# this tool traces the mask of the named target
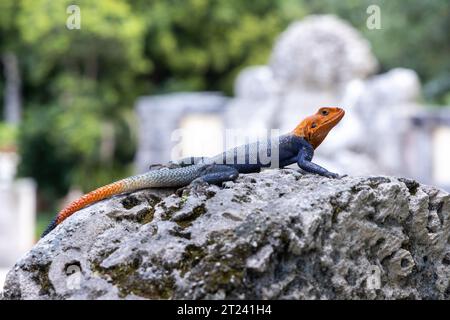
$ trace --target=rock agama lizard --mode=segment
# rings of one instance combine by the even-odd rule
[[[236,179],[240,173],[258,172],[265,167],[273,167],[274,160],[280,168],[296,163],[302,169],[307,172],[317,174],[331,178],[336,178],[340,175],[331,172],[311,161],[315,150],[325,138],[331,129],[342,119],[345,113],[343,109],[335,107],[324,107],[319,109],[317,113],[304,119],[292,132],[266,141],[258,141],[233,148],[210,158],[187,158],[166,168],[153,169],[143,174],[128,177],[99,188],[86,194],[71,203],[58,214],[43,233],[42,238],[68,217],[77,211],[93,203],[118,194],[125,193],[147,188],[180,187],[188,185],[192,182],[197,181],[213,184],[218,184]],[[271,158],[273,150],[277,150],[277,158]],[[269,161],[263,161],[261,154],[268,156]]]

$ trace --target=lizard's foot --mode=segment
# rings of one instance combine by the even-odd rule
[[[201,169],[202,171],[201,177],[197,178],[212,184],[220,186],[223,182],[228,181],[234,181],[238,177],[239,173],[234,167],[225,165],[213,164],[204,165]]]
[[[330,172],[329,171],[323,172],[317,173],[319,172],[310,172],[301,168],[300,169],[290,168],[285,168],[287,169],[291,169],[296,172],[300,173],[303,175],[316,175],[324,177],[331,179],[336,179],[340,178],[340,175],[336,173]]]
[[[327,172],[329,173],[324,174],[324,176],[332,179],[338,179],[340,177],[339,174],[331,172]]]
[[[193,180],[189,185],[191,187],[206,187],[210,185],[209,183],[205,181],[202,177],[200,177],[198,178]]]
[[[193,194],[200,194],[204,192],[210,185],[209,183],[205,181],[202,177],[200,177],[194,180],[188,185],[190,189]]]
[[[169,169],[173,169],[190,166],[193,165],[200,163],[206,160],[208,158],[206,157],[188,157],[175,161],[170,161],[166,164],[152,164],[148,167],[150,171],[154,170]]]
[[[168,169],[165,165],[161,164],[151,164],[148,169],[150,170],[148,171],[152,171],[164,169]]]
[[[347,174],[341,175],[340,175],[336,173],[329,172],[328,174],[324,175],[325,176],[331,179],[341,179],[348,176]]]
[[[149,170],[151,171],[156,170],[165,170],[179,168],[182,166],[176,163],[170,162],[167,164],[152,164],[149,166]]]

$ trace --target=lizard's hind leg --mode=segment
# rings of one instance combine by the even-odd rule
[[[202,169],[202,175],[198,178],[193,181],[194,183],[199,182],[207,182],[205,183],[220,185],[222,182],[235,180],[239,174],[238,170],[231,166],[215,164],[205,165]]]

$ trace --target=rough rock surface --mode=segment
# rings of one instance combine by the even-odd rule
[[[146,190],[109,199],[82,210],[68,219],[22,258],[9,273],[4,289],[4,299],[103,299],[112,298],[135,299],[183,298],[204,299],[231,298],[298,299],[347,299],[450,298],[450,246],[450,195],[440,190],[405,179],[390,177],[348,177],[338,180],[303,174],[295,169],[268,170],[258,174],[241,175],[235,183],[229,182],[222,187],[203,185],[177,190]]]

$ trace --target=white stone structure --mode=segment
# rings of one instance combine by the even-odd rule
[[[348,23],[332,15],[312,15],[301,21],[292,23],[279,37],[274,47],[270,61],[270,65],[276,78],[286,87],[309,87],[313,89],[328,90],[334,90],[354,79],[360,79],[374,73],[377,67],[377,61],[371,52],[369,42],[365,39]]]
[[[18,258],[29,250],[34,243],[35,226],[36,188],[35,183],[29,179],[14,179],[18,158],[14,152],[0,152],[0,289],[4,280],[5,273],[4,270],[9,268],[16,262]]]
[[[180,141],[179,137],[176,137],[176,130],[183,128],[183,121],[187,116],[198,115],[200,116],[211,115],[222,118],[222,114],[225,109],[224,107],[228,100],[227,98],[217,93],[178,93],[165,95],[140,98],[136,105],[136,110],[139,122],[139,136],[138,149],[135,160],[137,172],[144,172],[148,170],[150,164],[166,163],[174,158],[173,153]],[[204,138],[209,133],[202,132]],[[206,121],[209,118],[202,118]]]

